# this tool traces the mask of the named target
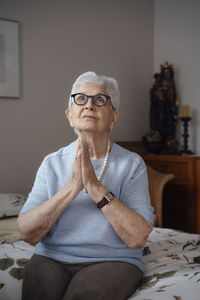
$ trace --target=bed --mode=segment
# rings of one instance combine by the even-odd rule
[[[128,300],[155,300],[159,299],[166,300],[200,300],[200,235],[187,233],[171,229],[162,228],[162,195],[163,189],[166,183],[174,177],[170,174],[162,174],[148,167],[149,187],[152,204],[155,208],[156,216],[155,220],[156,224],[146,243],[143,253],[143,260],[145,269],[143,281],[135,294],[131,296]],[[22,281],[24,274],[24,267],[31,257],[34,251],[34,247],[21,240],[16,227],[16,217],[14,213],[0,220],[0,300],[21,300]]]
[[[156,299],[169,300],[173,299],[178,300],[199,300],[200,296],[200,235],[180,232],[170,229],[154,227],[144,248],[143,255],[143,259],[145,270],[143,282],[134,295],[129,298],[129,300],[158,300]],[[8,238],[12,235],[8,232],[7,240],[1,240],[0,251],[0,300],[21,300],[22,281],[24,272],[24,267],[34,252],[34,247],[20,240],[12,241]],[[18,233],[13,231],[12,239]]]

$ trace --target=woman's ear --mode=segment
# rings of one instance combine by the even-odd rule
[[[113,129],[119,118],[119,111],[115,110],[113,112],[113,118],[109,128],[111,131]]]
[[[65,114],[69,122],[71,127],[73,127],[72,118],[71,114],[72,114],[70,109],[66,109],[65,112]]]

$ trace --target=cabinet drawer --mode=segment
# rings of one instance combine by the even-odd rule
[[[164,190],[163,199],[163,223],[164,227],[176,228],[190,232],[196,233],[200,233],[200,162],[200,156],[192,155],[177,155],[143,154],[142,156],[145,162],[153,168],[158,171],[162,173],[171,173],[175,175],[175,177],[172,181],[168,183]]]
[[[185,181],[192,179],[192,163],[187,161],[183,162],[185,161],[180,162],[178,161],[159,161],[153,160],[155,161],[147,160],[146,159],[146,163],[150,165],[153,168],[160,172],[167,173],[171,173],[175,175],[175,179],[178,180],[187,180]]]

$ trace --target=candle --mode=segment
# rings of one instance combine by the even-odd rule
[[[186,105],[182,106],[182,117],[188,118],[189,116],[189,105]]]

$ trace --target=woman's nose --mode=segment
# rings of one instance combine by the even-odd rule
[[[88,98],[88,100],[85,106],[85,109],[95,110],[94,109],[93,99],[92,98]]]

